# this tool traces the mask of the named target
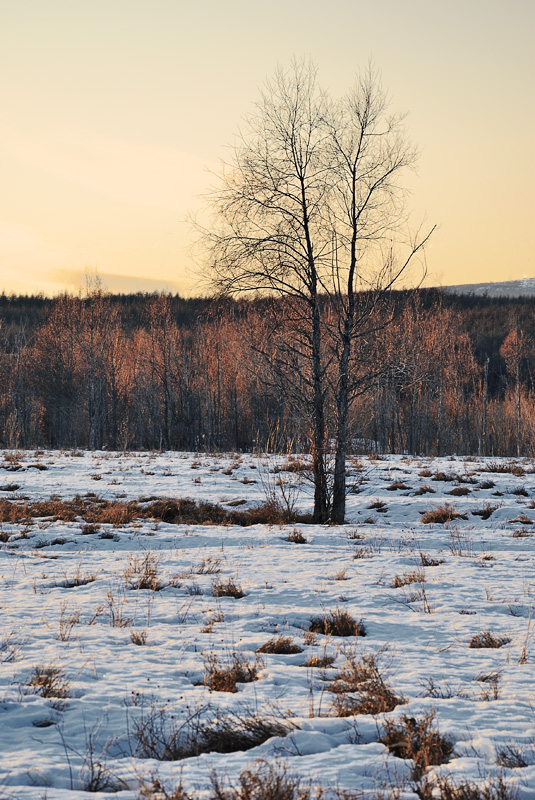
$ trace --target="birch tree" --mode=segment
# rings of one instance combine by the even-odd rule
[[[362,374],[354,369],[355,339],[372,333],[377,308],[427,241],[429,233],[408,240],[403,238],[405,193],[399,179],[415,164],[416,152],[405,132],[403,117],[389,113],[388,100],[373,69],[363,72],[345,98],[333,99],[318,86],[315,68],[304,62],[294,64],[289,71],[278,70],[262,91],[258,102],[239,134],[230,162],[224,166],[219,183],[209,198],[215,218],[203,237],[215,286],[223,293],[257,292],[284,297],[285,314],[291,313],[300,333],[287,347],[309,363],[309,402],[312,437],[312,460],[314,483],[314,521],[343,523],[345,512],[346,480],[345,462],[348,449],[348,411],[353,397],[362,387]],[[327,446],[327,414],[334,409],[336,437],[334,475],[331,499],[326,466]]]

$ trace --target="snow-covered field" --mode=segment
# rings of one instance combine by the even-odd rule
[[[88,789],[100,789],[100,797],[138,798],[140,784],[157,778],[169,793],[180,782],[192,793],[207,791],[213,771],[231,782],[258,759],[274,762],[326,789],[371,791],[402,786],[400,797],[413,798],[413,761],[395,756],[382,742],[385,720],[419,720],[435,709],[435,726],[454,746],[448,762],[428,771],[479,784],[499,775],[524,798],[535,798],[535,620],[530,619],[535,602],[535,473],[530,462],[514,464],[501,459],[356,458],[349,466],[348,525],[337,527],[312,525],[250,526],[175,525],[146,519],[119,526],[46,518],[0,524],[0,798],[83,798]],[[270,492],[283,490],[303,510],[311,510],[311,486],[301,472],[273,471],[285,457],[140,453],[3,453],[0,463],[0,499],[31,501],[95,493],[104,498],[189,497],[243,509],[263,503]],[[404,702],[388,713],[337,716],[341,701],[358,700],[362,693],[336,694],[332,682],[346,663],[363,664],[371,653],[387,686]],[[165,760],[153,756],[186,755],[216,729],[220,749],[234,749],[226,733],[271,726],[276,734],[255,747]],[[362,623],[366,636],[341,636],[309,633],[312,619],[341,612]],[[422,523],[422,513],[448,503],[464,516],[445,523]],[[234,692],[216,690],[217,673],[233,667],[252,680],[238,683]],[[286,636],[300,653],[257,653],[267,641]],[[243,591],[243,597],[224,596],[230,583]],[[136,588],[142,578],[154,588]]]

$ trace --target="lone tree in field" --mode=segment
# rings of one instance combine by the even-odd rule
[[[344,522],[346,489],[346,456],[348,444],[348,413],[353,397],[362,387],[362,377],[355,368],[355,340],[372,334],[378,307],[430,235],[402,242],[404,192],[399,182],[401,175],[415,163],[416,153],[405,134],[402,116],[389,115],[387,99],[373,70],[368,69],[344,98],[335,101],[317,86],[315,67],[299,62],[287,72],[279,70],[268,84],[240,133],[231,160],[223,169],[219,186],[210,195],[215,224],[204,236],[216,288],[225,293],[258,292],[284,298],[285,315],[292,317],[295,338],[286,345],[308,365],[308,377],[314,484],[314,521]],[[328,409],[335,409],[336,450],[331,502],[326,465]]]

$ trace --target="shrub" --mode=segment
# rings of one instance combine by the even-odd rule
[[[337,609],[326,615],[312,618],[308,630],[314,633],[318,633],[331,636],[366,636],[366,631],[362,621],[356,621],[346,610]]]
[[[404,714],[399,720],[385,720],[383,724],[384,730],[380,740],[395,757],[406,759],[410,759],[414,761],[413,775],[414,779],[418,780],[429,766],[442,764],[448,761],[453,751],[453,744],[445,737],[441,735],[434,722],[435,711],[433,710],[419,719]]]
[[[272,638],[257,649],[256,653],[267,654],[295,654],[303,652],[303,648],[292,642],[291,637],[280,635],[280,636]]]
[[[457,486],[459,487],[455,487],[450,491],[448,493],[449,495],[454,496],[465,496],[471,493],[469,488],[465,486]]]

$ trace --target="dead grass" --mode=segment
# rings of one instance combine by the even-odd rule
[[[505,636],[495,636],[489,631],[484,631],[473,636],[470,640],[469,647],[473,649],[484,649],[488,648],[497,649],[509,643],[511,639]]]
[[[143,630],[141,631],[131,631],[130,638],[131,642],[137,646],[145,646],[147,642],[147,632]]]
[[[174,524],[232,524],[242,526],[248,526],[256,524],[286,524],[294,522],[311,522],[311,515],[301,515],[282,508],[270,502],[244,511],[229,510],[220,505],[189,499],[177,499],[163,498],[146,503],[135,501],[106,500],[90,493],[83,498],[77,495],[71,500],[62,500],[54,497],[44,501],[31,502],[0,499],[0,522],[25,523],[33,519],[48,519],[66,521],[81,520],[89,524],[110,524],[116,527],[129,524],[138,519],[149,519]]]
[[[302,544],[308,543],[308,541],[304,535],[298,529],[294,529],[287,537],[285,537],[286,541],[293,543]]]
[[[211,594],[215,597],[232,597],[238,599],[245,597],[245,593],[239,585],[235,583],[232,578],[229,578],[225,581],[217,580],[213,582]]]
[[[470,494],[470,490],[468,487],[464,486],[457,486],[452,489],[452,490],[448,492],[449,495],[454,496],[465,496]]]
[[[61,668],[52,666],[40,665],[36,665],[28,681],[28,686],[32,688],[34,692],[44,698],[48,698],[62,701],[70,697],[70,686],[69,682]]]
[[[473,510],[471,513],[476,516],[481,516],[482,520],[486,520],[497,510],[498,506],[492,505],[488,503],[480,509]]]
[[[215,771],[211,775],[211,789],[205,800],[311,800],[312,796],[310,783],[303,784],[301,778],[290,775],[286,763],[259,761],[242,771],[236,782],[231,783],[227,776],[221,779]],[[195,797],[186,791],[181,780],[174,790],[167,790],[158,779],[153,778],[150,784],[141,784],[139,791],[138,800],[195,800]]]
[[[423,569],[417,569],[415,571],[401,575],[395,575],[391,583],[391,588],[398,588],[415,583],[421,583],[425,582],[425,573]]]
[[[424,553],[420,551],[419,555],[421,567],[430,567],[439,566],[444,563],[444,559],[440,558],[434,558],[428,554]]]
[[[337,695],[331,706],[338,717],[345,717],[360,714],[369,714],[374,715],[391,711],[398,705],[405,703],[406,699],[395,694],[382,677],[378,663],[378,654],[366,654],[357,659],[355,651],[348,651],[346,655],[346,660],[340,671],[328,686],[329,691]]]
[[[384,501],[378,500],[373,501],[366,507],[370,510],[375,510],[379,513],[386,513],[388,510],[387,505]]]
[[[524,525],[533,525],[533,520],[530,518],[524,513],[519,513],[516,518],[510,520],[510,523],[520,523]]]
[[[410,759],[414,762],[413,773],[413,779],[418,780],[424,773],[429,766],[442,764],[448,761],[453,752],[453,744],[440,733],[435,723],[435,711],[433,710],[419,718],[412,717],[405,714],[399,720],[385,720],[383,724],[384,731],[379,741],[384,744],[394,756],[404,759]]]
[[[445,524],[457,519],[467,520],[467,515],[456,511],[454,505],[449,503],[445,503],[422,513],[421,523],[426,524]]]
[[[303,648],[292,642],[292,637],[280,635],[280,636],[271,638],[256,650],[257,653],[266,654],[295,654],[303,652]]]
[[[205,674],[203,684],[213,691],[236,693],[238,689],[237,684],[255,682],[258,678],[258,672],[263,666],[262,660],[257,657],[254,661],[250,661],[242,653],[232,652],[227,663],[222,663],[215,653],[211,653],[204,656],[204,664]]]
[[[517,477],[521,477],[525,475],[525,471],[523,467],[516,462],[489,462],[483,471],[488,473],[505,474],[511,474]]]
[[[330,636],[337,636],[341,637],[350,636],[365,636],[366,632],[364,624],[360,621],[356,621],[347,611],[340,609],[336,609],[328,614],[312,618],[308,630],[314,633],[318,633]]]
[[[420,800],[434,800],[438,798],[442,800],[517,800],[518,792],[515,787],[506,784],[504,776],[501,774],[496,777],[489,777],[481,784],[462,781],[455,781],[448,775],[434,776],[430,779],[425,778],[413,788]]]
[[[139,758],[149,758],[161,761],[176,761],[212,752],[228,754],[239,751],[245,751],[258,746],[273,736],[285,736],[298,726],[284,718],[276,709],[266,709],[261,713],[244,708],[243,713],[231,712],[225,713],[209,704],[186,710],[186,714],[178,719],[167,708],[153,706],[137,720],[132,729],[135,744],[134,755]]]
[[[336,657],[324,653],[318,656],[314,655],[310,656],[301,666],[308,668],[326,669],[332,666],[336,660]]]
[[[158,579],[160,558],[150,551],[143,556],[131,556],[123,576],[129,589],[134,590],[143,590],[158,591],[165,587]]]
[[[422,485],[414,492],[414,496],[418,496],[423,495],[427,493],[435,493],[435,490],[431,487],[427,485]]]

